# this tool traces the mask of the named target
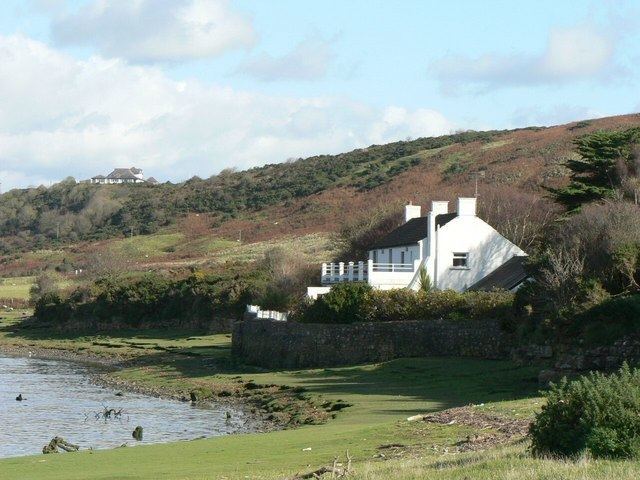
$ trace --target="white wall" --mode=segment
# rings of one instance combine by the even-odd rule
[[[522,250],[499,234],[496,230],[476,216],[467,215],[457,217],[439,229],[436,234],[437,250],[437,255],[435,259],[436,273],[431,278],[438,290],[452,289],[459,291],[463,291],[478,281],[516,255],[527,255]],[[453,252],[469,252],[468,268],[462,269],[453,267]]]
[[[413,245],[381,249],[377,249],[377,263],[398,263],[402,263],[402,252],[404,252],[405,259],[404,263],[413,263],[413,261],[421,258],[420,253],[420,247],[418,243]],[[369,252],[369,259],[374,261],[374,249]],[[392,260],[389,262],[389,251],[392,251]]]
[[[323,295],[329,292],[331,287],[329,286],[309,286],[311,287],[307,287],[307,296],[311,299],[315,300],[319,297],[317,296]]]

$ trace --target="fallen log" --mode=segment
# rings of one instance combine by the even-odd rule
[[[72,444],[68,442],[61,437],[56,436],[48,444],[44,446],[42,450],[43,454],[59,453],[60,449],[66,452],[73,452],[78,451],[80,447],[77,445]]]

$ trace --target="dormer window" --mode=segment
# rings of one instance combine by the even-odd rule
[[[469,252],[453,252],[453,262],[452,267],[459,269],[465,269],[469,268],[468,266]]]

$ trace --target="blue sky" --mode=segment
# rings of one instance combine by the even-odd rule
[[[640,109],[638,20],[640,2],[545,1],[527,2],[487,1],[438,2],[434,1],[136,0],[4,0],[0,5],[0,96],[8,100],[0,104],[0,179],[4,189],[54,181],[70,174],[81,179],[120,166],[136,165],[159,179],[180,180],[195,174],[205,177],[229,167],[243,168],[321,153],[330,153],[410,137],[444,134],[461,129],[507,128],[561,123],[586,118],[635,112]]]

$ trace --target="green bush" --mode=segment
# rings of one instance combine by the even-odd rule
[[[370,302],[370,297],[372,293],[372,289],[368,284],[355,282],[336,284],[327,294],[321,296],[314,302],[306,306],[303,311],[301,320],[308,323],[350,323],[367,320],[368,315],[368,306]]]
[[[409,289],[373,290],[366,284],[352,283],[334,285],[329,293],[303,308],[296,316],[301,321],[311,323],[347,323],[367,321],[371,322],[392,321],[447,319],[477,319],[490,318],[506,321],[512,314],[513,294],[504,291],[484,292],[469,292],[461,293],[450,290],[442,291],[414,291]]]
[[[570,382],[564,379],[547,393],[547,403],[537,415],[530,429],[533,453],[538,456],[550,455],[568,457],[574,457],[589,452],[594,458],[640,458],[640,370],[630,368],[625,364],[617,373],[609,375],[598,373],[592,373]]]
[[[184,278],[172,279],[156,274],[148,274],[132,278],[107,278],[96,281],[90,288],[80,287],[63,297],[56,292],[46,293],[35,304],[34,316],[39,320],[65,324],[82,323],[90,327],[95,322],[108,322],[136,328],[145,325],[171,324],[178,326],[195,322],[205,323],[218,315],[239,316],[248,304],[264,296],[266,281],[259,272],[246,272],[244,276],[229,271],[218,274],[196,272]]]
[[[610,344],[627,335],[637,334],[640,330],[640,294],[610,298],[576,316],[572,324],[574,330],[570,332],[572,336],[584,338],[585,342],[590,345],[599,344]]]

